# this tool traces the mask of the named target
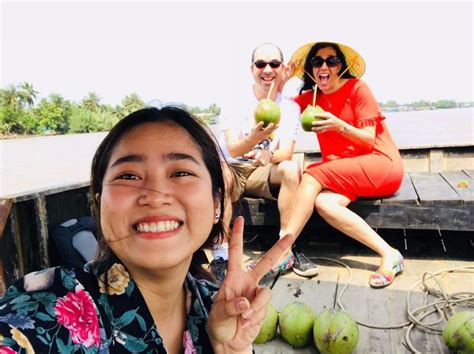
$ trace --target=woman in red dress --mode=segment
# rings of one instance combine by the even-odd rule
[[[367,246],[382,257],[380,268],[370,276],[369,283],[373,288],[380,288],[391,284],[396,275],[403,271],[403,258],[399,251],[389,245],[359,216],[346,207],[359,197],[381,197],[391,195],[397,191],[401,184],[403,176],[403,165],[398,149],[390,135],[377,102],[367,85],[359,79],[365,71],[364,59],[353,48],[330,42],[318,42],[307,44],[296,51],[291,61],[296,67],[295,74],[301,76],[304,83],[299,95],[295,99],[303,112],[308,105],[313,105],[314,93],[313,86],[317,85],[316,105],[320,106],[325,112],[315,115],[319,120],[312,123],[312,130],[316,133],[321,150],[322,161],[309,165],[306,169],[296,196],[295,206],[289,223],[287,232],[299,235],[312,213],[314,207],[324,220],[337,229]]]

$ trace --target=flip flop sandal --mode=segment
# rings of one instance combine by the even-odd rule
[[[370,276],[369,281],[369,285],[373,288],[383,288],[388,286],[393,283],[395,277],[403,272],[404,266],[404,259],[402,255],[397,250],[398,254],[398,260],[394,264],[391,270],[389,269],[380,269],[375,272]]]

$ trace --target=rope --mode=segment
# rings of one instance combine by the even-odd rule
[[[446,293],[440,281],[439,277],[451,273],[474,273],[474,266],[465,266],[461,267],[444,269],[434,273],[426,272],[423,274],[422,279],[414,283],[407,294],[407,311],[408,321],[395,324],[385,325],[377,325],[359,320],[355,320],[359,325],[370,328],[377,329],[397,329],[407,327],[405,337],[407,349],[416,354],[422,353],[415,348],[410,339],[411,331],[417,326],[430,333],[440,334],[443,331],[436,327],[442,322],[449,318],[448,312],[454,313],[454,307],[461,304],[474,307],[474,292],[459,292],[451,294]],[[312,258],[332,262],[341,265],[347,269],[349,273],[349,278],[337,297],[337,305],[344,311],[348,312],[342,302],[342,298],[344,293],[351,284],[353,276],[351,268],[342,261],[324,257],[310,257]],[[422,284],[424,295],[424,304],[418,308],[412,309],[410,300],[413,290]],[[435,313],[438,313],[439,319],[427,323],[422,320]],[[436,283],[437,288],[431,287],[427,284],[431,279]],[[434,296],[435,300],[427,304],[428,295]]]
[[[443,331],[436,327],[438,325],[449,318],[448,312],[454,313],[454,307],[459,305],[470,306],[474,307],[474,292],[459,292],[451,294],[446,293],[438,277],[450,273],[474,273],[474,266],[465,266],[461,267],[444,269],[434,273],[428,272],[424,273],[421,280],[418,281],[412,286],[407,295],[407,309],[408,317],[411,323],[405,334],[405,339],[409,350],[413,353],[422,353],[415,348],[410,339],[411,332],[416,325],[431,333],[441,334]],[[411,292],[422,283],[422,288],[424,292],[424,305],[412,310],[410,300]],[[424,317],[438,312],[439,319],[428,323],[423,322]],[[429,287],[428,282],[430,279],[434,280],[438,288]],[[431,295],[436,299],[430,303],[427,303],[428,295]]]

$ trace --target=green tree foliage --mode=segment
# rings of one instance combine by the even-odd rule
[[[145,104],[141,99],[138,94],[134,93],[131,93],[133,94],[128,95],[122,100],[121,104],[123,109],[122,110],[121,115],[122,113],[124,117],[125,116],[139,109],[144,108]]]
[[[433,103],[434,107],[442,109],[447,108],[455,108],[456,106],[456,102],[452,100],[440,100],[438,101]]]
[[[0,133],[7,134],[35,134],[40,131],[40,127],[35,117],[32,113],[32,111],[25,111],[21,109],[5,106],[0,107]]]
[[[208,124],[216,124],[217,122],[217,117],[220,113],[221,109],[215,104],[214,103],[203,109],[199,107],[192,107],[190,110],[192,114],[198,117]]]
[[[99,113],[101,109],[100,98],[95,92],[90,92],[81,102],[81,104],[82,108],[90,112],[97,113]]]
[[[17,86],[10,84],[5,88],[0,91],[0,103],[2,107],[7,107],[11,109],[19,109],[21,106],[21,98],[19,90],[18,91]]]
[[[212,113],[215,115],[219,115],[221,111],[220,107],[219,107],[215,104],[214,103],[212,104],[207,108],[207,112]]]
[[[57,133],[86,133],[110,130],[118,121],[128,114],[145,106],[143,101],[137,93],[132,93],[124,97],[121,104],[113,106],[101,103],[99,95],[93,91],[89,93],[78,103],[68,101],[59,94],[52,94],[47,98],[42,99],[35,105],[38,93],[31,83],[24,82],[17,85],[10,84],[0,90],[0,134],[42,134],[53,131]],[[474,102],[465,102],[457,103],[453,100],[441,100],[434,102],[421,100],[410,104],[404,104],[403,110],[466,107],[474,107]],[[213,103],[205,108],[197,107],[187,107],[192,113],[208,124],[216,124],[222,109]],[[390,100],[385,103],[380,103],[380,108],[395,109],[401,107],[395,100]]]
[[[385,107],[390,108],[395,108],[399,106],[399,105],[396,101],[392,100],[390,100],[386,102]]]
[[[72,133],[87,133],[94,132],[98,131],[97,128],[100,123],[99,115],[95,113],[85,109],[81,106],[74,105],[71,110],[70,123],[70,127],[69,131]]]
[[[431,106],[431,103],[429,102],[424,100],[420,100],[413,103],[413,105],[414,107],[419,109],[426,108]]]
[[[59,133],[66,133],[69,129],[69,121],[72,111],[72,107],[71,103],[58,94],[51,94],[48,99],[43,98],[39,104],[35,111],[40,127],[47,131],[52,130]]]
[[[31,84],[27,82],[23,82],[20,86],[19,95],[22,105],[26,105],[30,108],[34,105],[34,101],[36,98],[38,93],[35,89],[34,91],[32,84]]]

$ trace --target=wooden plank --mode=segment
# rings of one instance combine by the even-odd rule
[[[48,217],[46,207],[46,200],[44,194],[39,194],[37,198],[34,201],[35,218],[38,244],[39,246],[40,262],[41,270],[50,266],[49,254],[48,249]]]
[[[418,204],[418,196],[414,188],[410,175],[405,172],[402,183],[399,190],[392,196],[383,199],[382,204]]]
[[[461,171],[445,171],[440,173],[442,176],[449,184],[459,195],[465,204],[474,204],[474,179],[465,173]]]
[[[13,203],[11,199],[2,199],[0,202],[0,242],[3,237],[3,233],[9,216],[11,207]],[[3,261],[3,256],[0,260],[0,297],[5,293],[7,287],[4,270]]]
[[[441,203],[447,205],[462,204],[462,199],[441,176],[439,173],[426,173],[421,172],[410,174],[416,191],[419,197],[420,204],[424,205]]]
[[[425,204],[421,205],[415,204],[385,204],[377,205],[363,204],[355,202],[350,204],[349,208],[364,219],[372,228],[393,229],[433,229],[468,231],[474,230],[474,220],[472,216],[474,213],[474,204],[463,205],[459,201],[459,205],[445,204]],[[243,207],[233,215],[243,215],[247,226],[279,226],[278,210],[275,202],[261,199],[245,198],[242,202]],[[306,227],[313,228],[327,227],[327,223],[316,213],[313,214]]]
[[[3,236],[3,232],[10,213],[10,210],[13,204],[12,200],[10,199],[1,199],[0,202],[0,240]]]
[[[407,204],[399,205],[386,205],[382,204],[380,207],[374,206],[363,206],[355,204],[349,207],[366,221],[372,228],[391,229],[418,229],[447,230],[470,231],[474,230],[474,220],[471,215],[474,215],[474,205],[441,205],[437,204],[427,205],[411,205]]]

